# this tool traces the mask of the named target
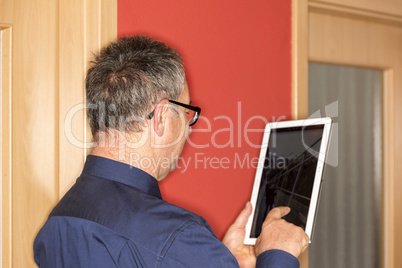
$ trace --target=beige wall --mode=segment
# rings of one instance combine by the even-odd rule
[[[1,247],[3,267],[34,267],[32,245],[35,236],[51,209],[76,178],[84,160],[85,150],[71,145],[66,139],[64,122],[65,116],[69,109],[75,105],[84,102],[84,77],[91,51],[99,50],[101,46],[117,37],[117,0],[79,0],[67,1],[33,0],[29,1],[19,0],[0,0],[0,16],[2,52],[2,86],[1,90],[2,130],[2,236]],[[74,116],[73,131],[79,141],[87,140],[85,116],[82,111]],[[11,59],[6,58],[11,51]]]

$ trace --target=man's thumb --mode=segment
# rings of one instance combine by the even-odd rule
[[[240,213],[236,219],[232,226],[241,227],[245,227],[247,223],[249,217],[250,217],[252,210],[252,206],[250,202],[247,202],[246,205]]]

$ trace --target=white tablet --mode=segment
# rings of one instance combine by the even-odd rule
[[[291,212],[284,217],[285,220],[303,228],[311,240],[322,180],[323,169],[325,163],[332,122],[331,118],[317,118],[312,119],[267,123],[265,130],[251,198],[253,210],[246,227],[245,244],[253,245],[260,234],[262,225],[269,211],[274,207],[287,206],[291,208]]]

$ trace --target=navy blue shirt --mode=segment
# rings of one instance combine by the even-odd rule
[[[238,267],[237,261],[227,248],[220,242],[206,221],[201,217],[181,208],[163,201],[159,189],[156,179],[141,170],[125,164],[104,158],[90,155],[87,159],[82,173],[74,185],[60,201],[51,213],[47,221],[38,234],[34,243],[34,258],[39,267]],[[284,251],[271,250],[259,255],[257,262],[259,267],[296,267],[300,266],[297,259]]]

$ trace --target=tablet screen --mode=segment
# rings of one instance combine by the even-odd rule
[[[250,238],[257,238],[260,234],[262,225],[268,213],[272,208],[280,206],[287,206],[291,208],[291,212],[283,219],[305,229],[315,177],[316,170],[321,143],[323,135],[324,125],[312,125],[301,127],[291,127],[272,129],[269,138],[268,146],[265,158],[259,190],[255,208],[253,221],[250,234]]]

